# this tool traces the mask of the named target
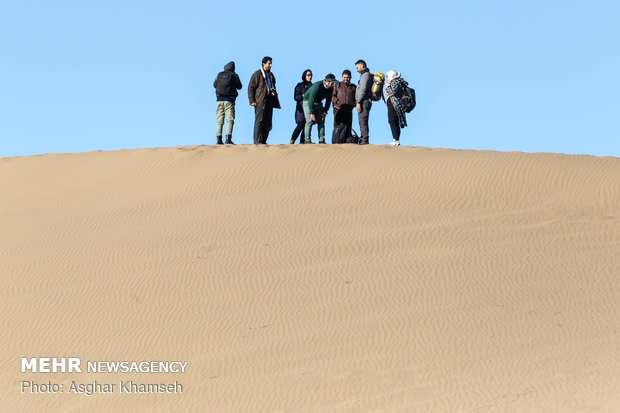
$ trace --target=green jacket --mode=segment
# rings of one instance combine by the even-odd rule
[[[310,109],[310,113],[314,114],[315,104],[320,105],[321,100],[325,99],[326,103],[324,107],[324,113],[327,113],[331,104],[331,99],[333,91],[333,86],[329,88],[325,88],[323,81],[320,81],[315,83],[305,92],[303,100],[308,101]]]

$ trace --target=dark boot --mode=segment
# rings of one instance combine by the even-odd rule
[[[219,145],[223,144],[222,136],[221,135],[217,135],[217,144],[221,144]]]
[[[236,145],[232,142],[232,135],[227,135],[226,138],[226,144]]]

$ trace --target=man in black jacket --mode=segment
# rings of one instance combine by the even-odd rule
[[[213,85],[216,91],[217,102],[216,111],[217,128],[216,126],[217,144],[223,144],[222,137],[222,132],[225,119],[227,120],[227,127],[226,144],[234,144],[232,141],[232,133],[234,124],[235,112],[235,101],[238,94],[237,90],[241,90],[242,86],[239,76],[235,72],[235,63],[232,61],[224,66],[224,70],[217,75]]]

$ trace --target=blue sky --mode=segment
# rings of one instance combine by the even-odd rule
[[[274,112],[274,125],[268,144],[288,143],[294,125],[293,89],[304,69],[311,68],[317,78],[331,72],[339,77],[345,67],[353,71],[357,83],[354,62],[365,58],[371,71],[399,70],[417,91],[418,103],[400,140],[405,145],[435,147],[620,156],[620,2],[614,1],[405,1],[262,1],[73,1],[6,0],[0,6],[0,157],[45,153],[206,144],[215,143],[215,96],[212,82],[225,63],[234,59],[243,85],[237,104],[234,142],[251,144],[254,116],[247,100],[247,83],[265,55],[273,56],[273,68],[283,109]],[[376,103],[370,114],[371,144],[386,144],[391,141],[385,106]],[[332,114],[327,120],[330,141]]]

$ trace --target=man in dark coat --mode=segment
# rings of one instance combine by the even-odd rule
[[[266,144],[269,133],[272,128],[272,124],[273,108],[280,108],[276,87],[276,81],[275,77],[271,71],[272,63],[272,58],[267,56],[262,59],[262,68],[256,71],[251,77],[248,88],[249,104],[255,108],[254,144]]]
[[[342,72],[342,80],[334,89],[332,98],[332,102],[334,110],[334,130],[338,130],[338,125],[344,125],[345,129],[345,135],[348,137],[351,133],[353,117],[353,109],[355,108],[356,104],[355,98],[356,86],[351,83],[351,71],[347,69]]]
[[[227,122],[227,127],[226,144],[233,144],[232,137],[235,115],[235,101],[238,94],[237,90],[241,90],[242,86],[239,76],[235,72],[235,63],[232,61],[224,66],[224,70],[218,74],[213,84],[216,92],[216,119],[217,123],[216,130],[217,144],[223,144],[222,137],[222,132],[225,118]]]

